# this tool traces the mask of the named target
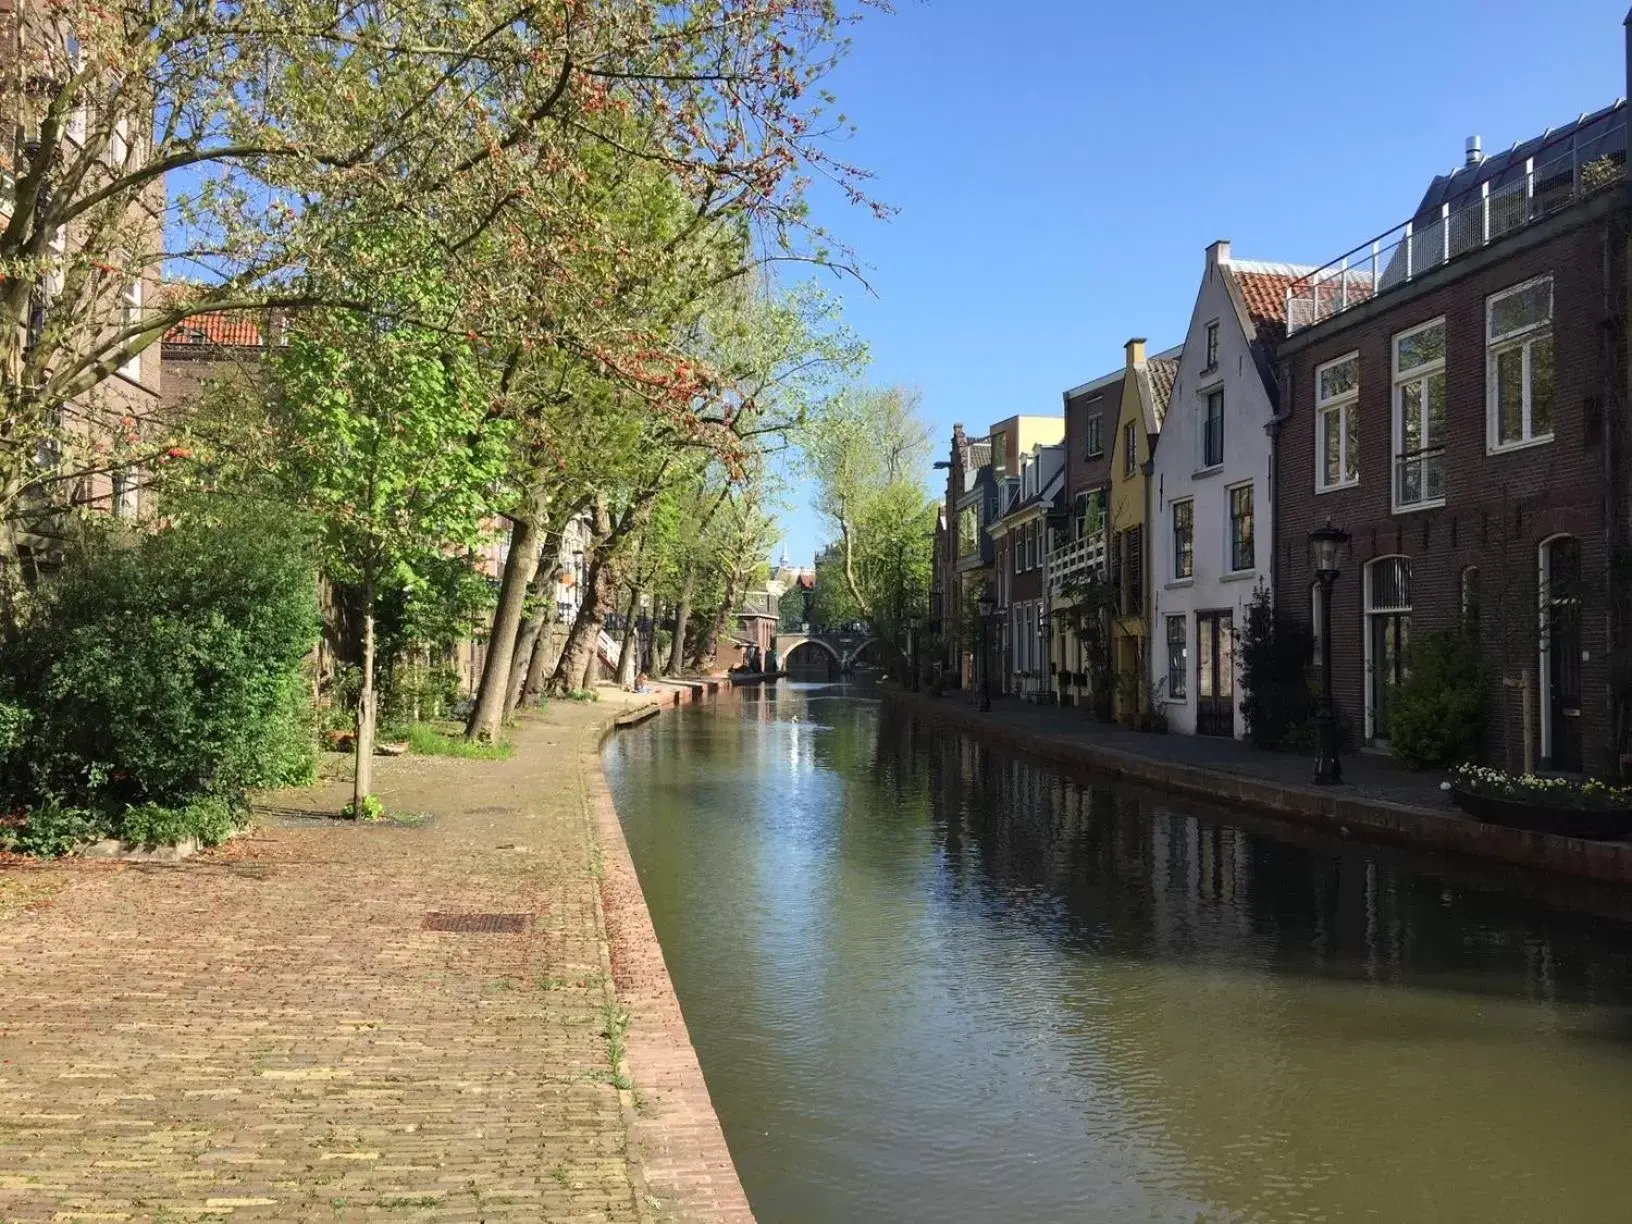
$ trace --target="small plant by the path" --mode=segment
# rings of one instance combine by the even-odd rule
[[[610,1083],[620,1090],[630,1090],[634,1086],[623,1070],[626,1050],[626,1037],[631,1017],[628,1007],[610,1003],[605,1009],[602,1036],[606,1043],[610,1067]]]
[[[65,805],[55,800],[46,800],[0,825],[0,847],[13,852],[40,857],[60,857],[82,845],[108,836],[112,830],[112,821],[106,814],[90,809]]]
[[[572,690],[565,694],[565,699],[578,702],[599,702],[599,693],[592,689],[578,689]]]
[[[508,759],[513,753],[513,745],[507,741],[491,742],[466,740],[463,736],[446,734],[430,724],[417,723],[408,726],[406,738],[412,752],[419,755],[431,755],[483,760]]]
[[[193,837],[206,846],[217,845],[243,824],[243,812],[222,798],[205,797],[179,808],[150,803],[134,806],[126,811],[120,824],[120,836],[125,842],[148,848],[175,844]]]
[[[342,809],[342,816],[347,819],[373,823],[383,820],[385,816],[384,805],[376,795],[370,794],[365,796],[359,801],[348,802]]]

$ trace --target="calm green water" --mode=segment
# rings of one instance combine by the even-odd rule
[[[1077,780],[892,713],[844,688],[788,685],[649,722],[611,741],[606,762],[626,834],[711,1093],[760,1221],[1618,1221],[1632,1218],[1632,927],[1507,896],[1464,868],[1436,869],[1347,847],[1299,846],[1139,794]]]

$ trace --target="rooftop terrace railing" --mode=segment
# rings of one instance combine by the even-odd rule
[[[1614,122],[1587,139],[1576,130],[1553,144],[1543,144],[1532,156],[1516,162],[1441,205],[1438,214],[1421,214],[1291,283],[1285,293],[1288,334],[1324,321],[1403,285],[1455,259],[1490,244],[1622,179],[1626,153],[1626,122],[1624,109]]]

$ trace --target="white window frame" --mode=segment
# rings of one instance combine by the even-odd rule
[[[1440,316],[1395,334],[1390,339],[1391,392],[1390,403],[1391,424],[1390,499],[1392,512],[1397,513],[1444,507],[1443,478],[1445,442],[1441,442],[1442,491],[1438,497],[1424,497],[1411,503],[1400,501],[1401,472],[1400,465],[1403,440],[1402,389],[1409,385],[1426,382],[1437,373],[1443,378],[1446,373],[1446,357],[1443,352],[1439,358],[1402,372],[1399,366],[1399,352],[1402,341],[1437,327],[1446,331],[1446,316]],[[1422,433],[1427,434],[1427,397],[1425,392],[1420,406]],[[1448,352],[1448,330],[1445,347]],[[1428,483],[1423,480],[1424,491]]]
[[[1168,538],[1171,555],[1170,564],[1170,581],[1175,583],[1192,581],[1194,577],[1195,563],[1195,535],[1196,531],[1195,500],[1193,496],[1173,500],[1170,504]],[[1190,517],[1189,534],[1190,572],[1182,575],[1178,570],[1180,555],[1176,530],[1177,518],[1181,507],[1188,508]]]
[[[1535,341],[1545,335],[1555,343],[1554,364],[1555,373],[1554,406],[1556,411],[1556,337],[1553,329],[1555,298],[1552,273],[1547,273],[1487,296],[1484,325],[1487,372],[1487,453],[1491,454],[1551,443],[1555,436],[1552,430],[1544,434],[1534,434],[1532,420],[1532,348]],[[1522,349],[1522,436],[1518,440],[1503,442],[1499,440],[1499,408],[1497,392],[1497,362],[1500,355],[1515,349]],[[1548,284],[1548,309],[1546,322],[1528,324],[1494,339],[1492,333],[1495,307],[1501,301],[1543,283]]]
[[[121,115],[115,118],[109,134],[108,151],[109,164],[116,174],[123,172],[130,155],[129,121],[126,116]]]
[[[141,321],[143,308],[143,279],[138,275],[123,289],[120,319],[121,331]],[[142,372],[142,353],[138,350],[129,355],[119,368],[121,374],[140,383]]]
[[[1224,542],[1224,571],[1228,576],[1256,573],[1260,552],[1258,545],[1256,493],[1253,480],[1244,480],[1225,487]],[[1235,566],[1234,545],[1234,527],[1235,517],[1233,511],[1234,494],[1241,489],[1247,489],[1251,496],[1251,512],[1253,557],[1251,565],[1239,569]]]
[[[1166,700],[1174,702],[1188,703],[1189,639],[1188,629],[1189,619],[1188,613],[1167,615],[1164,620],[1167,662],[1167,673],[1164,679],[1167,687]],[[1182,663],[1175,674],[1173,652],[1174,641],[1173,630],[1175,622],[1182,631],[1179,640],[1183,654]],[[1172,679],[1176,673],[1181,679],[1181,692],[1172,692]]]
[[[1314,375],[1315,399],[1315,491],[1321,493],[1352,487],[1359,483],[1358,456],[1350,456],[1348,452],[1349,415],[1357,414],[1360,383],[1358,349],[1316,366]],[[1328,396],[1322,394],[1322,375],[1327,371],[1352,361],[1356,366],[1355,383],[1349,390]],[[1339,441],[1339,479],[1328,483],[1326,476],[1325,457],[1329,425],[1328,417],[1335,418]],[[1349,469],[1351,457],[1355,474],[1351,477],[1344,475]]]

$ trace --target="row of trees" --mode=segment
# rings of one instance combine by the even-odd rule
[[[495,520],[509,535],[469,737],[496,737],[506,711],[532,691],[583,688],[606,614],[650,596],[674,609],[669,667],[705,658],[769,540],[768,457],[855,375],[864,356],[826,297],[807,287],[784,289],[779,264],[846,266],[848,255],[811,222],[806,191],[819,175],[871,208],[863,175],[830,152],[842,124],[820,83],[843,50],[848,17],[828,0],[571,0],[542,6],[405,0],[353,10],[282,0],[205,7],[178,0],[116,10],[69,0],[20,10],[19,56],[0,68],[0,129],[24,133],[2,167],[8,197],[0,221],[0,558],[7,627],[27,619],[20,557],[55,536],[98,474],[139,470],[177,508],[215,500],[277,505],[307,524],[359,662],[354,810],[366,811],[384,650],[408,658],[481,606],[472,560]],[[143,351],[193,315],[246,313],[267,323],[268,358],[179,420],[164,419],[129,376]],[[559,536],[580,515],[590,523],[581,610],[556,651],[546,651]],[[186,283],[160,288],[157,269]]]

